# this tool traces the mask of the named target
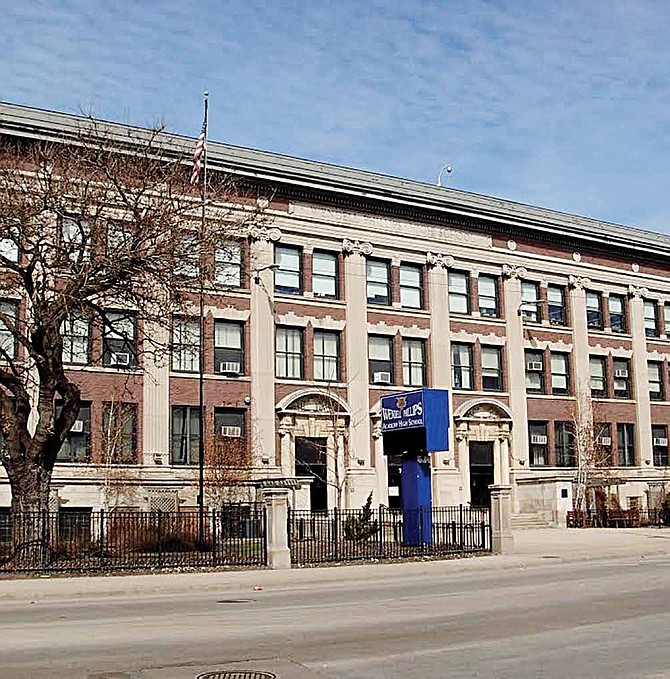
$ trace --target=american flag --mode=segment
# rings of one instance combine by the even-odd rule
[[[205,114],[201,132],[197,140],[194,151],[193,166],[190,178],[190,184],[193,186],[199,185],[200,181],[200,174],[206,149],[207,121],[207,103],[205,103]]]

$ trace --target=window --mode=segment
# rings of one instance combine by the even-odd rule
[[[666,303],[664,306],[664,329],[666,336],[670,337],[670,304]]]
[[[550,356],[552,395],[565,395],[569,393],[569,355],[564,353],[556,353],[552,352]]]
[[[240,439],[244,437],[244,411],[221,408],[215,408],[214,417],[216,435],[224,439]],[[231,459],[228,463],[233,462]]]
[[[525,363],[526,367],[525,378],[526,390],[528,393],[545,394],[544,365],[544,356],[542,351],[525,351]]]
[[[230,242],[215,249],[215,270],[214,277],[217,284],[230,287],[242,287],[242,247],[240,243]]]
[[[522,302],[520,310],[523,321],[538,322],[542,321],[541,314],[541,301],[539,291],[539,283],[528,281],[522,281],[521,288]]]
[[[468,314],[470,311],[469,296],[469,279],[468,274],[461,272],[453,272],[449,271],[448,278],[449,311],[453,313],[457,313]]]
[[[192,406],[172,406],[171,446],[172,464],[177,465],[194,465],[199,462],[200,442],[200,408]]]
[[[658,332],[657,306],[656,301],[648,300],[644,302],[644,323],[645,335],[648,337],[657,337],[659,333]]]
[[[90,404],[82,404],[76,419],[70,431],[57,454],[57,462],[88,462],[90,458]],[[60,416],[62,406],[57,406],[56,411],[56,417]]]
[[[125,222],[108,221],[106,228],[106,252],[108,256],[123,254],[127,255],[133,246],[133,235],[131,226]]]
[[[0,266],[3,266],[2,258],[11,263],[17,263],[19,259],[19,253],[18,242],[20,234],[18,228],[11,226],[1,230],[5,233],[10,235],[9,236],[0,238]]]
[[[473,381],[473,375],[472,346],[467,344],[462,344],[452,343],[452,379],[454,389],[472,390],[474,388]]]
[[[653,464],[656,466],[668,466],[668,439],[667,426],[663,425],[652,425],[652,437],[653,459]]]
[[[312,277],[312,283],[313,293],[315,297],[328,298],[338,298],[338,260],[336,255],[330,253],[314,251],[312,261],[313,270]]]
[[[650,400],[664,400],[663,368],[663,362],[653,362],[649,361],[647,364]]]
[[[591,329],[603,329],[602,297],[601,293],[592,291],[586,291],[587,327]]]
[[[18,347],[18,343],[14,332],[10,329],[10,325],[0,319],[0,361],[6,361],[15,359],[17,354]],[[10,301],[0,301],[0,314],[6,316],[9,323],[16,327],[18,319],[18,303]]]
[[[631,398],[631,388],[630,361],[627,359],[615,359],[613,363],[614,375],[614,398]]]
[[[574,428],[571,422],[554,422],[555,443],[556,465],[562,467],[575,467],[575,461]]]
[[[103,410],[102,448],[105,463],[120,464],[137,464],[137,403],[118,403],[104,403]]]
[[[368,259],[366,264],[367,282],[367,299],[368,303],[388,305],[390,301],[389,266],[387,262],[378,260]]]
[[[503,391],[502,368],[502,353],[500,348],[482,346],[481,351],[482,379],[482,389],[485,391]]]
[[[423,306],[422,283],[422,271],[421,267],[407,264],[400,265],[400,302],[402,307],[419,309]]]
[[[195,279],[199,276],[200,270],[200,242],[196,234],[190,233],[182,235],[175,249],[175,259],[174,274],[178,277],[188,279]]]
[[[179,372],[199,372],[200,368],[200,323],[196,320],[183,319],[178,317],[173,319],[172,338],[172,370]]]
[[[589,368],[591,395],[598,397],[603,397],[607,396],[607,383],[606,358],[599,356],[591,356],[589,359]]]
[[[624,297],[617,295],[609,295],[608,307],[610,319],[610,327],[613,332],[620,333],[625,333],[627,329],[626,326],[625,301]]]
[[[370,382],[374,384],[389,384],[393,383],[393,368],[392,337],[369,336],[368,342]]]
[[[240,323],[216,320],[215,324],[214,347],[214,371],[221,374],[236,375],[244,374],[244,326]]]
[[[610,423],[596,423],[594,426],[595,439],[594,444],[595,462],[597,466],[612,466],[612,430]]]
[[[303,335],[302,330],[296,328],[278,327],[276,331],[276,377],[280,378],[301,379],[303,375],[302,353]]]
[[[549,284],[547,288],[547,299],[548,319],[551,325],[556,325],[565,326],[567,323],[567,318],[565,304],[565,288],[561,286]]]
[[[543,466],[548,464],[548,447],[547,422],[529,422],[529,462],[530,466]]]
[[[480,316],[485,317],[498,317],[500,314],[499,309],[498,286],[498,278],[488,275],[480,275],[478,279],[478,287],[479,309]]]
[[[339,350],[340,339],[339,334],[335,332],[315,331],[313,340],[314,350],[314,379],[320,381],[338,382],[340,379]]]
[[[276,246],[275,251],[275,263],[277,266],[275,273],[275,291],[288,294],[298,294],[302,292],[301,263],[302,253],[300,249],[296,247],[284,247]]]
[[[403,384],[406,386],[414,386],[419,387],[425,385],[425,342],[421,340],[402,339],[402,354]]]
[[[73,263],[80,263],[90,260],[91,235],[91,227],[88,221],[80,218],[70,217],[64,217],[62,221],[62,243],[65,256],[70,259]]]
[[[634,424],[625,424],[619,423],[617,426],[617,431],[618,457],[620,466],[635,466],[635,449]]]
[[[106,312],[103,323],[103,365],[120,368],[131,368],[136,366],[136,347],[135,343],[136,333],[136,315],[131,312]]]
[[[61,331],[63,343],[62,360],[64,364],[86,365],[89,361],[89,351],[90,325],[88,319],[78,316],[71,316],[64,321],[61,327]]]

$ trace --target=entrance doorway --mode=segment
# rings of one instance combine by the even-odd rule
[[[487,442],[469,441],[470,478],[470,494],[472,506],[490,506],[490,494],[489,485],[494,484],[494,475],[493,442]]]
[[[327,478],[327,438],[295,437],[295,476],[311,477],[313,479],[310,485],[310,506],[312,511],[327,511],[328,507]]]

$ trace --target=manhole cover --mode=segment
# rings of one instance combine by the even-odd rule
[[[195,679],[276,679],[276,675],[272,673],[260,671],[215,671],[198,674]]]

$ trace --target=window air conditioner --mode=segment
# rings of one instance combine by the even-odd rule
[[[240,374],[241,370],[241,364],[238,362],[221,362],[219,365],[219,370],[221,373],[234,374]]]
[[[534,444],[543,445],[547,444],[548,439],[546,435],[544,435],[532,434],[530,438],[531,440],[531,444]]]
[[[81,433],[83,432],[84,424],[83,420],[75,420],[70,430],[70,433]]]
[[[538,372],[542,372],[543,370],[543,362],[532,361],[527,363],[527,367],[528,371]]]
[[[617,378],[627,378],[628,376],[628,370],[626,369],[616,369],[614,372],[614,377]]]
[[[130,363],[130,354],[126,352],[112,352],[110,358],[110,365],[115,366],[128,366]]]
[[[657,438],[653,438],[653,444],[654,446],[658,446],[667,447],[668,443],[668,439],[664,437],[659,437]]]
[[[373,374],[373,382],[376,384],[391,384],[391,372],[377,372]]]
[[[597,439],[597,443],[604,446],[611,446],[612,442],[612,441],[611,437],[607,436],[602,436]]]
[[[230,438],[240,438],[242,434],[242,430],[241,427],[233,426],[221,426],[220,432],[223,437]]]

